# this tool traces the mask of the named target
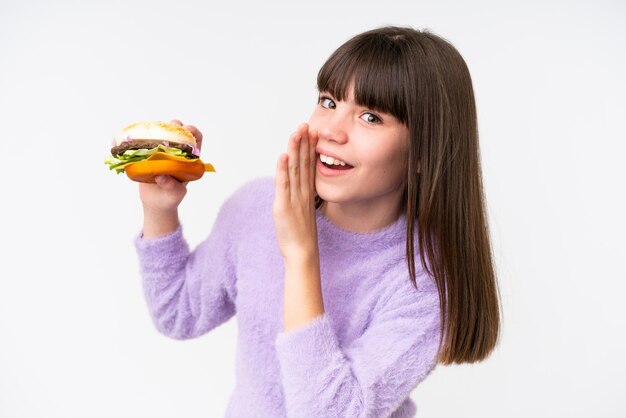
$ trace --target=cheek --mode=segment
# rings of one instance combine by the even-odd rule
[[[392,172],[396,171],[397,167],[403,163],[405,157],[404,152],[406,151],[399,149],[381,149],[378,147],[372,146],[362,150],[361,154],[362,158],[361,161],[371,167],[376,167],[387,172]]]
[[[318,113],[314,111],[311,115],[308,122],[309,128],[311,130],[319,130],[320,124],[319,118],[317,114]]]
[[[404,147],[394,147],[394,149],[388,149],[383,152],[379,149],[371,149],[362,154],[364,158],[361,161],[372,169],[374,177],[378,176],[398,178],[404,177],[406,172],[406,161],[408,150]]]

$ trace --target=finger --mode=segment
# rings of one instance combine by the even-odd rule
[[[155,176],[155,181],[158,186],[165,190],[173,190],[179,187],[186,187],[183,185],[177,180],[173,177],[168,175],[157,175],[159,176]]]
[[[171,124],[175,124],[181,126],[183,126],[183,124],[180,120],[174,119],[170,121]]]
[[[302,192],[306,195],[311,193],[309,180],[310,182],[310,156],[309,151],[310,147],[309,143],[309,139],[308,124],[301,124],[298,130],[301,135],[301,141],[299,149],[300,178],[300,185]]]
[[[183,129],[184,128],[191,132],[194,137],[196,140],[197,145],[198,149],[201,149],[201,147],[203,136],[201,132],[199,129],[192,125],[183,125]]]
[[[276,193],[275,198],[281,205],[288,201],[290,197],[289,193],[290,193],[289,177],[288,168],[288,154],[281,154],[279,157],[276,168],[276,174],[275,181]]]
[[[292,198],[298,195],[300,184],[300,172],[299,149],[301,141],[300,133],[296,130],[290,137],[288,149],[288,164],[289,178],[290,194]]]
[[[311,189],[314,190],[315,182],[316,169],[317,159],[316,146],[319,138],[318,131],[312,130],[309,134],[309,156],[310,160],[309,171],[310,175],[309,176],[309,180]]]

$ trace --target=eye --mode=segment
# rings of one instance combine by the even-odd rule
[[[325,108],[330,109],[334,109],[336,108],[336,104],[335,103],[331,98],[324,96],[320,96],[319,101],[320,105]]]
[[[369,123],[374,124],[378,124],[382,123],[382,122],[381,118],[374,114],[370,112],[364,112],[360,117],[360,118]]]

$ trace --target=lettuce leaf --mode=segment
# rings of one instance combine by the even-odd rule
[[[161,144],[154,148],[148,149],[128,150],[123,153],[116,156],[110,156],[105,159],[104,163],[109,166],[109,170],[115,170],[118,174],[124,172],[124,167],[129,164],[148,159],[153,155],[160,152],[176,157],[180,157],[190,159],[196,159],[197,157],[191,155],[177,148],[166,146]]]

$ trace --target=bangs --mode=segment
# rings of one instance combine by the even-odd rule
[[[390,38],[381,34],[377,36],[363,36],[354,38],[343,45],[333,53],[319,71],[317,81],[318,91],[330,93],[334,98],[341,101],[346,99],[349,95],[348,89],[354,80],[354,99],[357,104],[375,110],[393,115],[403,123],[407,124],[407,89],[411,84],[408,79],[406,65],[403,61],[402,41],[399,37]]]

